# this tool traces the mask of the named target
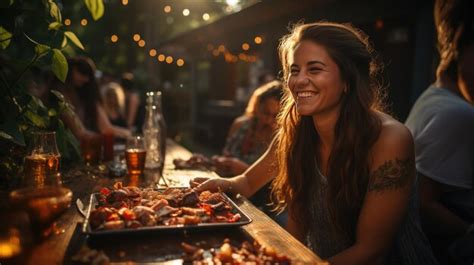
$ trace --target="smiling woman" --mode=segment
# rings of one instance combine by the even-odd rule
[[[201,184],[198,189],[220,188],[248,196],[275,177],[272,187],[277,209],[282,210],[287,207],[289,211],[288,230],[320,256],[334,264],[437,264],[420,226],[418,218],[413,138],[407,128],[382,111],[376,77],[377,71],[372,50],[365,35],[351,26],[342,24],[322,22],[295,26],[291,33],[284,37],[278,48],[283,69],[284,93],[282,105],[278,120],[279,129],[275,140],[264,155],[243,174],[231,179],[215,179]]]

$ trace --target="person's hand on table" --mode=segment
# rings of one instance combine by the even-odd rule
[[[224,176],[233,176],[238,175],[244,172],[249,166],[248,164],[244,162],[237,158],[228,156],[213,156],[212,159],[216,168],[216,171],[219,175]]]
[[[200,192],[208,190],[212,192],[213,192],[219,191],[226,192],[231,190],[232,184],[230,180],[229,179],[219,178],[201,178],[197,177],[199,178],[195,178],[190,181],[190,186],[196,190],[196,191]]]

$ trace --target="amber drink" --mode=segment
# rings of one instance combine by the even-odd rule
[[[60,155],[52,154],[31,154],[33,155],[26,156],[24,166],[25,179],[30,186],[41,187],[48,185],[56,185],[59,180]]]
[[[130,149],[126,149],[126,161],[129,175],[142,175],[144,170],[145,163],[146,157],[146,150],[142,149],[139,149],[134,148]]]

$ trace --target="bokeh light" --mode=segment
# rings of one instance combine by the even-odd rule
[[[119,40],[117,39],[119,39],[117,35],[113,34],[110,39],[111,39],[112,42],[115,43]]]

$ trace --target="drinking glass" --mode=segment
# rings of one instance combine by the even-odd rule
[[[143,136],[132,136],[127,139],[126,145],[126,149],[125,154],[128,172],[130,176],[139,176],[143,174],[144,170],[145,163],[146,157],[146,152],[144,140]]]
[[[102,154],[103,139],[102,135],[98,134],[92,134],[94,135],[89,135],[81,139],[81,148],[83,159],[87,167],[88,166],[89,168],[89,166],[98,164],[101,158]]]
[[[41,239],[46,237],[53,233],[58,233],[62,232],[55,226],[55,220],[64,212],[69,208],[72,198],[72,192],[68,188],[62,187],[61,176],[59,171],[60,161],[60,155],[56,143],[56,137],[54,132],[39,132],[32,134],[32,138],[29,155],[25,156],[23,181],[19,189],[13,191],[9,194],[12,204],[28,213],[33,232]]]

